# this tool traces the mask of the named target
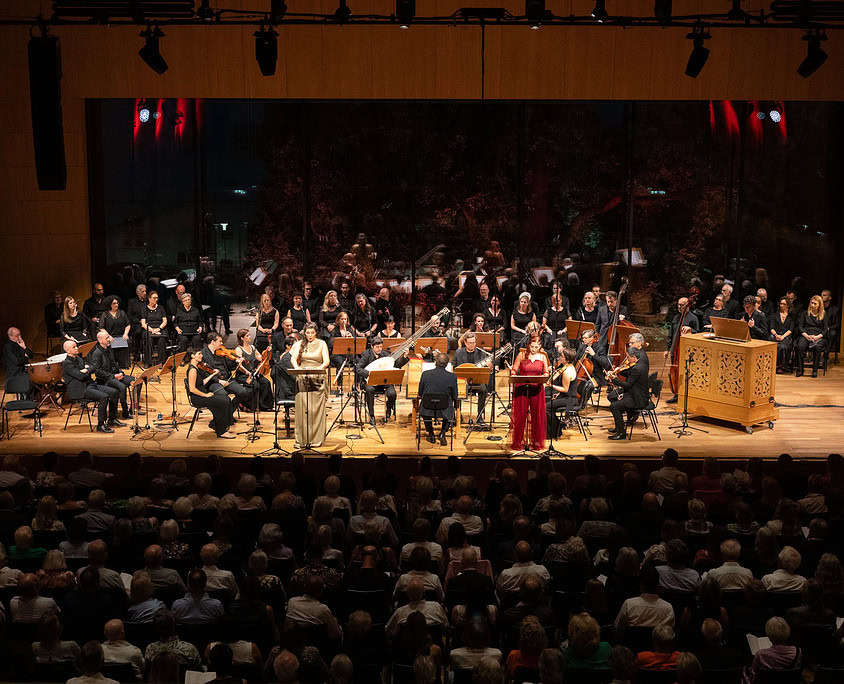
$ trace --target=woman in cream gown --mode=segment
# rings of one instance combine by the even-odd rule
[[[330,361],[327,344],[317,337],[317,325],[309,322],[303,329],[304,340],[296,341],[291,349],[291,362],[294,369],[302,368],[319,369],[323,373],[317,374],[298,375],[296,379],[298,390],[295,399],[296,418],[295,423],[295,441],[294,448],[299,449],[306,447],[320,447],[325,437],[326,423],[327,371]]]

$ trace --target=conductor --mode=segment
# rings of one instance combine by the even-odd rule
[[[456,376],[446,369],[449,362],[448,356],[442,352],[436,356],[434,368],[425,371],[421,374],[419,386],[419,395],[422,399],[420,407],[420,414],[424,421],[427,433],[427,441],[432,444],[436,442],[433,430],[433,421],[436,411],[424,408],[424,397],[429,394],[443,394],[449,397],[448,407],[439,412],[442,419],[442,425],[439,440],[442,446],[447,446],[446,433],[451,423],[455,420],[454,408],[458,394]]]

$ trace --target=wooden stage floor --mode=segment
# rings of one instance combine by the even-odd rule
[[[676,447],[683,458],[700,458],[711,455],[721,458],[775,457],[784,451],[800,458],[825,458],[830,451],[840,451],[844,442],[844,366],[830,366],[827,375],[817,378],[777,375],[777,399],[780,415],[773,430],[760,426],[750,435],[740,426],[711,420],[690,418],[690,425],[707,430],[678,438],[670,427],[679,421],[678,405],[660,404],[658,414],[662,441],[638,422],[631,441],[608,441],[606,429],[613,423],[604,398],[596,413],[587,408],[592,434],[587,442],[575,429],[567,431],[554,447],[576,458],[587,454],[624,459],[645,459],[659,456],[666,447]],[[0,453],[38,454],[50,450],[69,455],[85,448],[98,455],[119,456],[137,451],[149,456],[172,457],[215,453],[225,457],[247,457],[272,448],[272,435],[263,435],[254,443],[241,436],[234,440],[218,440],[208,426],[209,415],[206,411],[187,440],[187,422],[174,432],[145,430],[133,438],[129,428],[117,428],[114,434],[89,433],[86,419],[79,425],[75,414],[67,430],[63,430],[65,415],[52,409],[43,419],[43,437],[32,431],[32,421],[10,413],[12,439],[0,441]],[[342,453],[346,457],[371,457],[382,452],[397,456],[416,457],[420,455],[443,458],[453,454],[466,458],[508,457],[506,415],[499,416],[499,427],[492,432],[474,432],[464,447],[463,434],[455,435],[454,450],[423,441],[417,453],[415,432],[410,425],[411,402],[401,394],[398,403],[399,422],[378,426],[385,443],[381,444],[373,428],[358,429],[347,425],[336,425],[318,451],[322,454]],[[150,422],[160,410],[166,417],[171,412],[170,384],[165,377],[162,382],[149,384]],[[181,370],[177,379],[177,409],[180,417],[190,419],[193,411],[186,402]],[[279,443],[285,450],[293,449],[293,439],[285,437],[282,411],[279,415]],[[336,417],[342,399],[333,396],[329,403],[328,424]],[[234,431],[247,430],[251,424],[251,415],[244,412]],[[263,429],[272,430],[272,413],[260,414]],[[376,403],[376,414],[384,416],[383,400]],[[499,442],[486,439],[490,434],[502,437]],[[657,355],[653,355],[652,370],[657,369]],[[506,399],[506,385],[501,385],[502,394]],[[351,419],[351,407],[345,413]]]

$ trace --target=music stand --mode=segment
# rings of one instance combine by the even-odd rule
[[[161,368],[160,364],[149,368],[139,375],[137,379],[130,385],[134,396],[135,388],[139,383],[143,382],[144,386],[144,406],[146,418],[146,424],[142,430],[151,430],[151,426],[149,421],[148,398],[148,384],[151,378],[156,377]],[[138,413],[137,409],[133,411],[135,418],[135,424],[133,427],[133,439],[142,429],[138,425]]]
[[[370,372],[367,378],[367,386],[376,387],[386,385],[396,385],[400,386],[403,382],[405,371],[403,367],[398,369],[378,370],[374,370]],[[375,430],[381,443],[384,444],[383,438],[375,423],[374,415],[370,416],[372,426]]]
[[[741,319],[736,320],[727,318],[713,317],[711,323],[713,329],[714,335],[713,339],[723,339],[736,342],[745,342],[751,339],[749,326],[745,320]]]
[[[360,406],[355,374],[355,359],[361,355],[366,349],[366,337],[338,337],[333,340],[331,354],[346,356],[338,372],[339,377],[343,369],[348,364],[352,366],[353,372],[351,385],[338,413],[325,434],[328,435],[337,423],[346,424],[343,416],[346,408],[350,402],[354,400],[354,419],[353,424],[359,428],[363,427],[360,418]],[[361,439],[360,434],[347,434],[346,439]]]
[[[386,351],[390,351],[394,347],[398,346],[404,343],[406,339],[402,337],[396,337],[392,338],[382,338],[383,349]]]
[[[320,368],[311,367],[307,368],[293,368],[287,369],[287,373],[296,378],[298,382],[298,376],[303,376],[328,375],[327,368]],[[311,392],[306,391],[305,409],[304,416],[300,416],[297,411],[296,420],[304,419],[307,426],[310,413],[310,396]],[[308,434],[308,443],[300,446],[299,452],[310,451],[316,454],[322,453],[314,448],[310,442],[310,437]],[[326,376],[325,383],[327,384],[328,380]]]
[[[580,338],[584,330],[595,330],[595,326],[594,323],[587,321],[571,319],[566,319],[566,325],[567,335],[570,340],[576,340]],[[617,332],[622,329],[617,327]]]
[[[453,369],[457,378],[463,378],[467,383],[467,393],[468,391],[468,385],[485,385],[489,383],[490,376],[492,375],[492,369],[488,367],[479,367],[472,364],[463,364]],[[477,424],[477,419],[473,422],[470,422],[463,443],[465,445],[473,431],[481,431]]]
[[[487,351],[501,347],[500,346],[500,332],[475,332],[477,346]]]
[[[526,384],[539,385],[544,385],[550,378],[550,374],[546,374],[537,376],[513,375],[511,374],[509,380],[511,386]],[[525,439],[525,444],[521,450],[517,451],[512,455],[524,455],[531,454],[537,457],[542,453],[526,446],[529,440]],[[527,422],[525,428],[525,437],[529,434],[528,426],[532,434],[532,427],[531,415],[528,411],[527,418]],[[544,392],[543,394],[543,406],[544,404]]]
[[[423,348],[428,348],[432,352],[447,353],[448,349],[448,338],[444,337],[419,337],[416,341],[414,345],[416,349]]]
[[[181,352],[169,356],[166,361],[162,364],[158,373],[158,377],[169,373],[171,378],[171,396],[172,410],[170,420],[166,422],[156,422],[156,425],[165,429],[178,431],[179,420],[177,420],[176,399],[176,386],[175,382],[176,370],[184,361],[187,352]],[[185,423],[191,421],[181,421]]]

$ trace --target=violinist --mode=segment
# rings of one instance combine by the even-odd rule
[[[273,409],[272,389],[269,381],[263,373],[256,373],[257,369],[261,366],[263,358],[257,347],[252,345],[251,335],[247,329],[241,329],[237,331],[238,346],[234,350],[239,362],[235,375],[236,380],[244,387],[251,390],[252,396],[250,406],[254,411],[256,404],[259,411],[269,411]]]
[[[804,367],[804,362],[803,358],[807,350],[812,351],[813,363],[812,377],[817,377],[821,354],[825,353],[827,348],[828,325],[822,300],[819,295],[813,295],[810,300],[807,309],[799,313],[797,340],[795,347],[795,353],[797,361],[797,370],[795,375],[799,377],[803,375]]]
[[[463,364],[483,365],[490,364],[492,355],[477,346],[476,333],[471,329],[462,336],[463,345],[457,349],[453,358],[453,366],[457,367]],[[484,425],[485,405],[488,394],[493,391],[492,382],[492,373],[487,384],[467,383],[467,391],[476,393],[478,398],[478,404],[477,425]]]
[[[747,322],[751,338],[761,340],[767,341],[769,337],[769,329],[765,315],[757,309],[757,301],[755,295],[747,295],[743,301],[744,313],[741,319]]]
[[[511,447],[513,451],[519,451],[526,445],[525,431],[528,415],[530,415],[531,424],[529,438],[531,449],[538,451],[543,450],[546,437],[546,418],[545,397],[543,385],[530,382],[514,384],[511,421]],[[535,334],[530,337],[527,349],[522,349],[516,357],[512,369],[513,375],[539,376],[547,374],[551,368],[547,354],[543,351],[539,336]]]
[[[557,416],[560,409],[571,410],[576,409],[578,405],[577,378],[577,372],[574,365],[576,358],[576,351],[567,347],[562,349],[562,354],[559,366],[553,373],[550,383],[550,387],[546,393],[546,421],[552,435],[559,437],[561,426]]]
[[[588,359],[592,364],[593,368],[592,375],[598,385],[606,385],[605,372],[612,368],[612,364],[604,349],[600,344],[595,330],[589,329],[583,331],[581,335],[581,339],[576,351],[576,365],[579,365],[582,360]]]
[[[610,399],[610,409],[614,419],[614,428],[610,431],[609,440],[623,440],[626,436],[626,426],[623,413],[627,412],[628,421],[634,420],[636,411],[644,409],[648,406],[649,398],[648,378],[649,370],[649,361],[644,348],[644,339],[641,333],[633,333],[628,339],[628,358],[631,362],[635,357],[635,362],[626,372],[626,378],[617,377],[612,371],[607,376],[612,379],[613,384],[623,392],[623,396],[619,399]]]
[[[185,386],[191,402],[195,406],[209,409],[213,417],[209,425],[215,432],[218,438],[234,439],[235,435],[228,431],[233,422],[233,407],[227,397],[224,389],[217,381],[219,371],[212,371],[202,362],[204,350],[192,352],[189,358],[189,365],[185,379]]]
[[[777,342],[777,373],[791,372],[791,359],[794,340],[794,331],[796,324],[795,315],[789,311],[788,300],[784,297],[780,297],[778,304],[780,310],[767,319],[770,327],[770,340]]]
[[[280,321],[280,314],[273,304],[270,294],[265,292],[261,296],[259,309],[255,316],[256,334],[255,345],[259,352],[263,352],[266,347],[271,345],[272,337],[279,329]]]
[[[212,331],[206,336],[207,344],[201,351],[201,360],[207,366],[219,372],[208,385],[208,391],[216,393],[222,391],[231,395],[232,413],[241,403],[248,407],[252,392],[232,378],[232,369],[237,365],[235,361],[235,353],[227,350],[218,355],[218,350],[224,349],[222,338],[216,331]]]
[[[678,298],[677,307],[678,312],[674,317],[670,325],[667,339],[669,348],[665,352],[665,364],[671,364],[671,349],[675,344],[679,345],[679,336],[695,333],[699,331],[699,322],[697,316],[691,312],[691,308],[687,297]],[[666,403],[670,404],[678,402],[676,393],[672,398],[668,399]],[[730,287],[727,283],[724,288]]]

